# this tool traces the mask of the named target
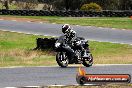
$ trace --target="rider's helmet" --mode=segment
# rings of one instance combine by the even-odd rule
[[[70,25],[68,24],[64,24],[62,27],[62,32],[65,33],[66,33],[67,30],[70,29]]]

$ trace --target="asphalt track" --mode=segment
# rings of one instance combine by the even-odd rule
[[[7,87],[13,87],[30,86],[39,86],[56,85],[75,85],[77,84],[76,79],[76,75],[78,72],[78,66],[70,66],[67,68],[61,68],[57,66],[53,67],[27,67],[9,68],[0,68],[0,88]],[[87,74],[128,74],[132,75],[132,65],[102,65],[98,65],[88,68],[83,68],[86,70]]]
[[[132,30],[121,30],[109,28],[96,27],[86,26],[72,26],[77,33],[78,36],[81,36],[89,40],[101,41],[102,43],[102,41],[107,42],[117,43],[126,44],[132,44]],[[60,36],[62,34],[61,29],[62,24],[57,24],[43,23],[27,22],[18,22],[14,20],[12,21],[4,20],[0,20],[0,30],[14,31],[19,32],[30,34],[46,35],[49,36]]]

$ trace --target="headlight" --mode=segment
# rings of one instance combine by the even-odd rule
[[[58,48],[61,44],[62,43],[55,43],[55,47]]]

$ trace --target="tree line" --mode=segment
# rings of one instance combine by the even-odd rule
[[[63,9],[64,8],[68,10],[68,9],[73,10],[77,10],[78,9],[79,10],[83,4],[86,4],[92,2],[96,3],[102,7],[104,11],[105,10],[132,10],[132,0],[47,0],[50,4],[52,1],[52,4],[56,6],[57,7],[59,7],[56,9]]]
[[[91,2],[96,3],[101,6],[103,10],[132,10],[132,0],[0,0],[2,1],[8,1],[8,3],[11,3],[12,1],[21,2],[33,3],[37,4],[41,4],[46,3],[48,5],[52,5],[53,10],[80,10],[81,6],[83,5]],[[8,6],[7,2],[5,4],[8,8],[7,4]]]
[[[51,4],[52,4],[58,9],[74,10],[79,10],[83,4],[84,4],[92,2],[99,4],[103,9],[104,10],[132,10],[132,0],[39,0],[37,1],[42,3],[45,2]]]

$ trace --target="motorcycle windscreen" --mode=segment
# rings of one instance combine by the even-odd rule
[[[62,43],[61,44],[65,42],[65,36],[63,35],[61,36],[60,36],[56,42]]]

